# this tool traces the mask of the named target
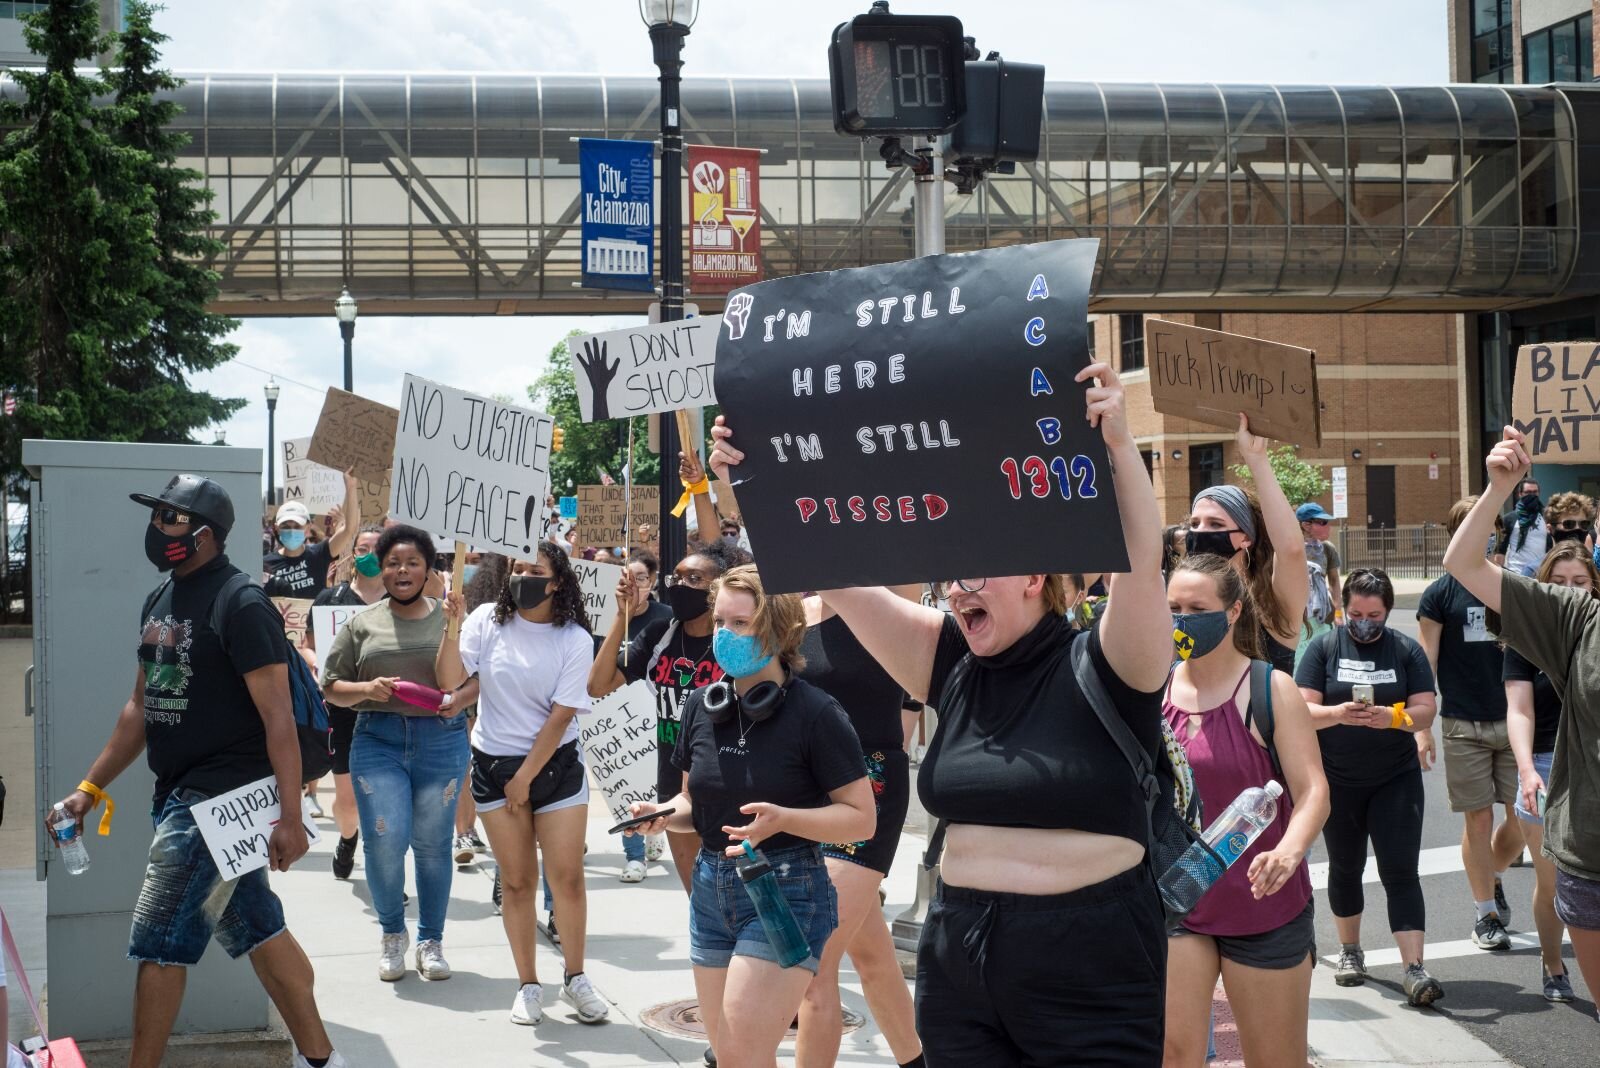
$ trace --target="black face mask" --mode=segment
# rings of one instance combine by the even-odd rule
[[[534,610],[549,597],[549,588],[550,578],[545,576],[521,575],[510,576],[509,582],[512,599],[519,610]]]
[[[196,528],[180,535],[169,535],[152,523],[146,527],[145,548],[147,559],[162,572],[172,571],[194,557],[198,549],[195,536],[205,527]]]
[[[1558,543],[1566,541],[1583,541],[1585,537],[1585,532],[1582,528],[1574,530],[1555,530],[1551,532],[1551,538],[1553,542]]]
[[[1205,530],[1191,529],[1185,534],[1187,555],[1204,554],[1218,555],[1226,559],[1230,558],[1237,552],[1230,538],[1238,530]]]
[[[674,617],[679,623],[685,623],[703,616],[709,609],[709,591],[680,583],[668,587],[666,591],[666,601],[673,611]]]

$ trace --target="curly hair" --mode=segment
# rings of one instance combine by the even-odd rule
[[[436,554],[434,542],[428,533],[416,527],[403,524],[397,524],[385,529],[380,536],[374,551],[379,560],[383,561],[396,546],[402,544],[409,544],[415,547],[426,563],[427,567],[431,568]]]
[[[717,568],[719,574],[724,573],[736,567],[752,564],[754,559],[751,553],[736,545],[717,537],[711,541],[693,544],[685,554],[685,559],[691,556],[701,556],[712,562]]]
[[[1545,510],[1544,515],[1547,526],[1552,527],[1562,518],[1575,513],[1586,522],[1592,523],[1596,515],[1594,500],[1583,494],[1569,491],[1554,494]]]
[[[510,557],[497,553],[481,553],[479,566],[472,579],[466,584],[463,594],[466,612],[470,613],[483,604],[499,601],[501,590],[506,587],[511,565]]]
[[[550,569],[551,599],[553,603],[553,623],[558,626],[576,624],[583,630],[590,629],[581,589],[569,558],[553,541],[541,540],[537,545],[535,559],[540,555],[544,557]],[[495,603],[494,618],[497,625],[504,625],[518,609],[510,590],[510,566]]]

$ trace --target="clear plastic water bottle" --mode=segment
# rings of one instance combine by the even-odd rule
[[[1244,790],[1203,833],[1202,838],[1221,859],[1221,864],[1198,843],[1194,843],[1159,880],[1159,891],[1168,909],[1179,914],[1185,914],[1194,908],[1201,898],[1245,852],[1275,818],[1277,813],[1277,799],[1282,796],[1283,787],[1275,781],[1269,781],[1264,788],[1254,787]]]
[[[90,859],[84,843],[79,822],[76,817],[66,811],[63,804],[58,802],[54,806],[49,825],[59,846],[59,854],[69,874],[74,875],[82,874],[90,867]]]
[[[811,956],[811,950],[783,894],[770,864],[763,855],[747,841],[742,844],[747,859],[738,862],[738,873],[752,901],[770,943],[777,953],[780,967],[793,967]]]

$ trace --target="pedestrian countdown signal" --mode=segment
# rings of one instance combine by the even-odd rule
[[[965,112],[964,46],[960,19],[950,16],[899,16],[888,14],[884,6],[836,27],[828,53],[835,129],[845,136],[934,136],[947,133],[960,122]]]

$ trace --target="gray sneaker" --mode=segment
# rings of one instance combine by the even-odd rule
[[[1492,912],[1475,922],[1472,939],[1474,945],[1481,949],[1493,951],[1509,950],[1510,946],[1510,939],[1499,915]]]
[[[1543,996],[1548,1002],[1557,1003],[1567,1003],[1575,1000],[1575,994],[1568,975],[1564,972],[1558,975],[1552,975],[1541,966],[1543,986]]]
[[[1494,900],[1496,904],[1496,909],[1503,926],[1508,929],[1512,929],[1512,912],[1511,907],[1505,895],[1502,880],[1497,877],[1494,883]]]
[[[1364,962],[1364,953],[1360,948],[1354,949],[1342,949],[1335,973],[1336,984],[1345,987],[1352,987],[1362,985],[1368,977]]]
[[[1432,977],[1427,972],[1421,963],[1406,966],[1403,982],[1403,987],[1409,1003],[1415,1007],[1425,1007],[1444,997],[1442,986]]]

